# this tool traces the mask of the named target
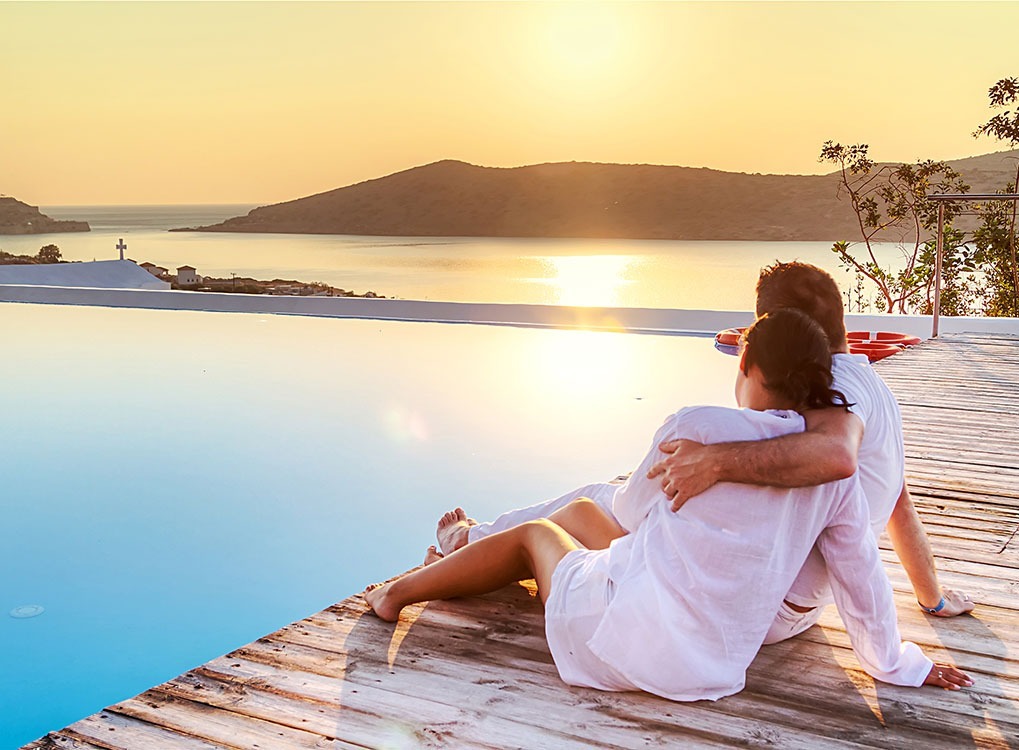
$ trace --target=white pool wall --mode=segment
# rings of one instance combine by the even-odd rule
[[[74,305],[124,308],[294,315],[364,319],[503,325],[528,327],[577,328],[639,333],[712,334],[724,328],[748,325],[754,319],[751,311],[684,310],[678,309],[595,307],[570,307],[550,305],[450,302],[344,297],[301,297],[136,289],[117,289],[0,284],[0,302]],[[892,330],[926,338],[932,334],[932,316],[872,315],[847,314],[846,323],[848,330]],[[982,332],[1019,335],[1019,318],[955,317],[941,316],[940,333]]]

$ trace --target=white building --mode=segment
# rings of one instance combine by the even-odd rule
[[[142,289],[165,290],[170,288],[169,282],[154,277],[133,262],[126,260],[110,260],[111,261],[75,262],[48,264],[0,265],[0,285],[70,287],[86,287],[102,289]]]
[[[158,278],[164,278],[168,272],[168,269],[154,264],[150,262],[143,262],[139,266]]]
[[[196,273],[196,268],[187,265],[177,268],[177,284],[180,286],[196,286],[202,283],[202,277]]]

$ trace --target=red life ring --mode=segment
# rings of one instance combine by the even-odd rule
[[[872,363],[902,351],[904,347],[898,344],[889,342],[863,341],[851,341],[849,345],[850,353],[855,354],[865,354]]]
[[[745,328],[729,328],[718,332],[715,337],[715,342],[723,346],[730,346],[737,347]]]
[[[891,332],[881,331],[877,332],[865,331],[852,331],[847,333],[847,337],[850,343],[885,343],[896,344],[904,346],[913,346],[921,343],[921,339],[918,337],[896,332]]]

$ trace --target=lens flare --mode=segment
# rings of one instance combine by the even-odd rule
[[[420,414],[401,404],[392,404],[384,410],[383,423],[386,432],[393,441],[398,443],[421,442],[427,441],[430,435],[426,422]]]

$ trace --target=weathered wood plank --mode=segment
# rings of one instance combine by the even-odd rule
[[[299,728],[370,747],[443,745],[454,739],[465,746],[486,748],[531,747],[545,743],[568,747],[583,747],[573,735],[535,726],[524,715],[517,721],[505,720],[460,701],[458,706],[439,702],[410,689],[397,692],[382,689],[366,678],[356,682],[348,672],[341,686],[308,673],[293,671],[285,673],[270,669],[254,670],[249,667],[252,662],[231,661],[229,665],[203,666],[161,687],[179,697],[202,701],[222,709],[293,728]],[[595,747],[612,747],[593,738],[589,744]],[[461,694],[469,685],[461,684]]]
[[[105,750],[98,745],[90,743],[82,739],[69,736],[62,734],[53,733],[23,747],[21,750]]]
[[[223,748],[243,748],[262,747],[277,750],[331,748],[338,750],[347,750],[364,746],[273,723],[251,718],[235,712],[219,710],[205,703],[181,699],[166,691],[156,688],[119,704],[106,711],[160,725],[181,735],[211,742]]]
[[[375,661],[385,675],[390,674],[401,680],[420,679],[424,690],[428,686],[450,699],[482,703],[492,713],[508,712],[509,717],[524,713],[545,727],[550,721],[590,738],[610,739],[615,746],[633,747],[633,721],[645,729],[653,724],[667,737],[680,736],[696,727],[715,734],[718,741],[727,745],[742,744],[755,737],[753,726],[747,728],[746,717],[752,715],[758,724],[764,720],[779,727],[772,729],[771,735],[782,747],[815,747],[819,741],[817,726],[803,727],[800,710],[772,700],[747,712],[748,698],[735,707],[726,701],[685,706],[638,694],[607,696],[597,691],[567,688],[569,696],[563,697],[563,689],[553,674],[507,674],[504,663],[495,658],[490,664],[480,661],[470,661],[470,678],[465,677],[462,658],[449,658],[437,641],[446,629],[440,626],[432,632],[409,637],[402,642],[400,658],[393,666]],[[313,647],[295,646],[279,652],[264,642],[259,644],[260,654],[245,649],[245,655],[275,663],[291,663],[301,669],[331,674],[335,668],[328,655]],[[824,737],[838,737],[837,733],[852,734],[858,740],[869,734],[867,728],[835,714],[824,722]],[[590,716],[591,709],[606,704],[614,708],[611,725]],[[557,707],[553,716],[545,716],[542,707],[552,703]],[[620,717],[625,719],[623,736],[616,736]],[[871,739],[883,741],[888,737],[883,730]],[[504,691],[511,687],[520,688],[508,696]],[[366,671],[361,679],[369,679],[374,673]],[[469,694],[463,692],[469,679]]]
[[[815,677],[819,668],[819,663],[822,667],[824,663],[823,654],[819,660],[817,653],[811,656],[811,665],[810,670]],[[913,691],[908,690],[904,690],[904,694],[908,695],[910,700],[915,696],[920,695],[926,696],[930,694],[937,696],[938,693],[931,691],[923,691],[920,693],[913,693]],[[493,667],[498,671],[500,663],[504,663],[497,657],[493,657]],[[453,655],[457,657],[451,661],[458,664],[461,660],[462,653],[459,652]],[[924,623],[924,621],[919,619],[924,617],[913,607],[915,611],[914,617]],[[402,649],[406,649],[411,641],[410,639],[404,641]],[[449,625],[447,624],[440,627],[439,631],[440,633],[448,629]],[[907,606],[912,606],[910,601],[907,597],[906,602]],[[415,654],[415,658],[420,658],[422,654]],[[538,676],[541,678],[547,677],[547,674]],[[420,664],[416,664],[414,668],[419,668]],[[939,710],[941,710],[945,707],[939,705]],[[968,710],[968,705],[967,703],[964,710]],[[959,723],[956,721],[953,726]],[[832,667],[837,665],[828,665]],[[724,700],[722,704],[727,703]],[[925,623],[923,627],[927,627]],[[468,658],[471,655],[467,654]],[[835,671],[842,671],[839,669]],[[418,622],[420,623],[420,618]]]
[[[73,740],[80,739],[108,750],[163,750],[167,748],[181,748],[181,750],[217,750],[217,745],[197,738],[182,735],[155,724],[107,711],[104,711],[86,718],[55,734]]]

